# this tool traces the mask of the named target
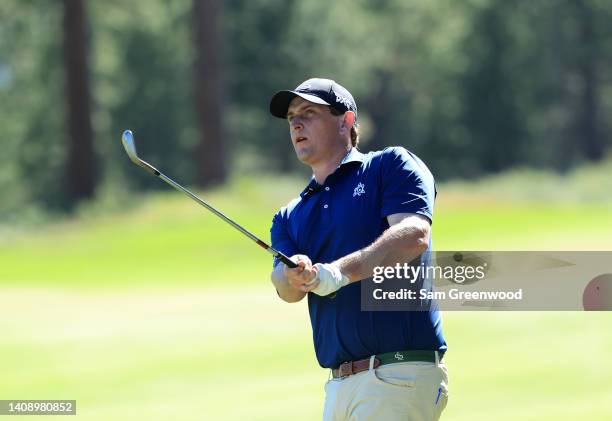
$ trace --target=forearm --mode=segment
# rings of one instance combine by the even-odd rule
[[[428,248],[429,240],[429,224],[422,219],[406,218],[406,219],[390,227],[375,241],[370,245],[343,257],[334,262],[339,267],[341,272],[350,278],[352,283],[372,276],[375,266],[390,266],[400,263],[411,261],[420,255]]]
[[[307,293],[296,289],[290,285],[284,273],[284,264],[279,262],[271,274],[271,280],[277,291],[280,298],[285,301],[291,303],[297,302],[302,300]]]

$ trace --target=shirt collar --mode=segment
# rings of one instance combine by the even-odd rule
[[[323,187],[317,183],[313,175],[311,179],[311,180],[307,186],[305,188],[299,195],[303,198],[310,194],[320,190]]]
[[[358,151],[356,147],[352,147],[343,158],[338,167],[339,168],[347,164],[355,162],[362,163],[364,159],[364,154]],[[313,193],[322,189],[322,185],[318,184],[313,176],[308,184],[305,188],[299,195],[303,198],[307,195]]]
[[[356,147],[352,147],[347,153],[342,160],[339,166],[339,167],[345,164],[353,162],[363,162],[364,158],[364,154],[358,151]]]

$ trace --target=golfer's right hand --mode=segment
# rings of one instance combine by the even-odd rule
[[[298,267],[294,268],[284,267],[284,274],[289,284],[296,289],[303,292],[308,292],[317,287],[319,283],[318,279],[316,279],[317,269],[313,266],[309,256],[298,254],[290,257],[292,260],[297,263]]]

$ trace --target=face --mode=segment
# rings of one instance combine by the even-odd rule
[[[342,117],[332,115],[328,106],[312,103],[296,96],[291,102],[288,109],[287,118],[290,128],[291,140],[299,160],[308,165],[313,165],[335,157],[345,146],[341,136]]]

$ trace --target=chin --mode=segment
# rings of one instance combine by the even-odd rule
[[[300,149],[295,151],[298,159],[299,160],[304,163],[308,163],[312,157],[312,153],[310,150],[306,149]]]
[[[299,161],[307,165],[310,165],[311,160],[310,159],[309,160],[310,156],[304,156],[298,155],[297,157]]]

